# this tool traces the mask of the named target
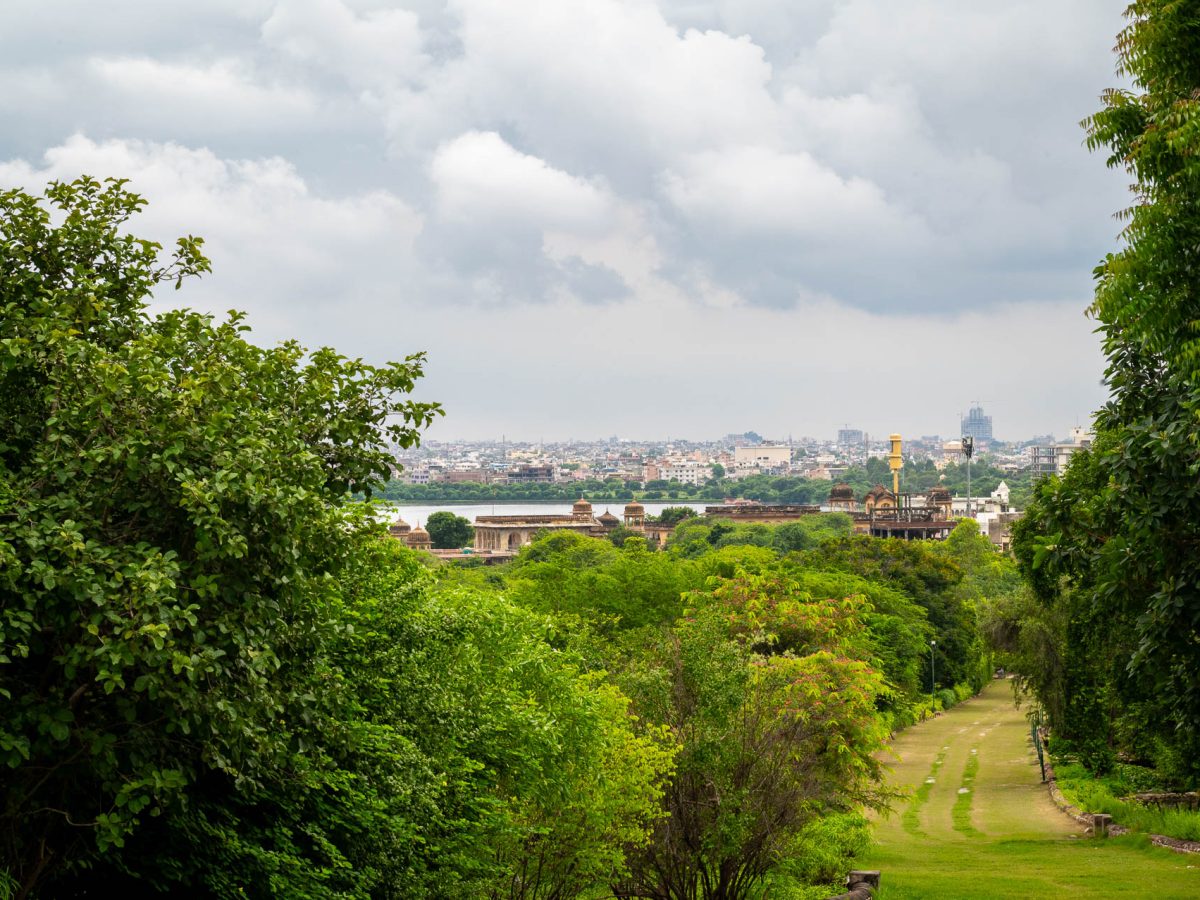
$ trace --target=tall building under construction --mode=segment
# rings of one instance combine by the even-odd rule
[[[972,437],[977,445],[988,444],[993,442],[992,417],[985,415],[982,406],[977,403],[970,408],[966,416],[961,417],[961,437]]]

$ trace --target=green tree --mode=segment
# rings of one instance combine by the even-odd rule
[[[385,540],[352,581],[354,629],[341,637],[343,671],[359,690],[362,708],[389,733],[382,762],[376,777],[390,779],[395,788],[381,797],[410,831],[381,846],[386,830],[363,835],[379,858],[369,862],[405,873],[390,890],[396,897],[500,897],[539,900],[587,895],[625,872],[625,850],[643,845],[660,811],[661,787],[670,769],[672,750],[662,729],[648,728],[635,735],[626,697],[585,670],[565,627],[493,594],[463,588],[431,589],[428,577],[411,574],[410,552]]]
[[[126,221],[144,205],[121,184],[83,179],[46,190],[49,205],[19,190],[0,195],[0,509],[0,760],[6,767],[0,823],[0,855],[22,892],[120,846],[153,817],[172,817],[198,784],[206,798],[252,795],[289,779],[318,795],[337,789],[338,776],[301,760],[305,716],[320,717],[323,700],[313,694],[307,658],[334,617],[335,578],[377,526],[340,502],[350,491],[368,494],[389,476],[392,443],[409,447],[439,409],[405,399],[422,369],[421,355],[378,368],[289,342],[267,350],[246,342],[240,315],[221,322],[187,311],[150,315],[146,300],[154,287],[208,271],[198,238],[182,238],[170,260],[159,261],[160,246],[125,233]],[[339,867],[344,856],[326,822],[313,822],[304,850],[294,845],[298,883],[354,884],[358,875]],[[123,856],[119,866],[166,881],[178,860]]]
[[[1178,760],[1192,778],[1200,773],[1200,614],[1200,497],[1194,488],[1200,464],[1196,425],[1200,414],[1200,333],[1200,283],[1194,278],[1200,246],[1200,75],[1194,63],[1200,51],[1200,12],[1193,3],[1139,0],[1128,7],[1129,23],[1116,42],[1120,66],[1131,86],[1106,92],[1103,109],[1086,122],[1090,147],[1107,149],[1109,166],[1124,168],[1131,175],[1136,204],[1125,212],[1124,245],[1098,266],[1095,300],[1090,310],[1103,336],[1110,399],[1096,416],[1093,449],[1073,460],[1066,477],[1040,484],[1028,521],[1014,544],[1042,604],[1056,607],[1067,624],[1062,698],[1052,705],[1064,712],[1058,727],[1076,740],[1105,744],[1110,758],[1123,733],[1137,735],[1142,746],[1152,742],[1163,761]]]
[[[659,524],[673,526],[686,519],[697,516],[697,512],[692,507],[686,506],[674,506],[664,508],[655,520]]]
[[[797,521],[778,526],[774,529],[773,544],[780,552],[786,552],[811,549],[826,541],[851,535],[854,521],[846,513],[831,513],[827,514],[807,516]]]
[[[714,480],[718,480],[724,478],[726,473],[725,467],[719,463],[713,463],[711,466],[711,476]]]
[[[857,535],[824,543],[815,549],[798,554],[797,563],[813,568],[838,570],[889,586],[901,592],[926,611],[933,638],[937,641],[936,669],[942,684],[968,683],[979,689],[990,675],[974,604],[961,587],[965,575],[957,564],[928,542],[873,538]]]
[[[432,546],[438,549],[455,549],[470,546],[474,539],[474,530],[469,520],[448,511],[438,511],[430,515],[425,526],[430,535]]]
[[[623,525],[617,525],[607,534],[607,538],[615,547],[622,547],[625,543],[626,539],[632,537],[637,536],[639,540],[644,540],[638,532]]]
[[[0,732],[0,886],[23,897],[112,893],[364,898],[500,896],[537,900],[594,893],[626,873],[625,853],[644,844],[657,817],[672,753],[661,730],[634,727],[625,697],[584,668],[569,632],[500,598],[462,589],[437,590],[415,554],[386,539],[365,505],[346,502],[353,492],[369,495],[391,469],[391,444],[411,445],[438,408],[405,399],[421,369],[421,357],[379,368],[289,343],[267,350],[246,342],[238,316],[223,323],[187,311],[150,316],[144,300],[155,284],[208,270],[196,240],[184,239],[172,263],[158,264],[158,246],[124,235],[125,221],[143,205],[119,183],[84,180],[47,191],[57,215],[21,191],[0,195],[0,380],[8,400],[0,411]]]
[[[628,535],[619,551],[608,542],[572,533],[551,533],[523,549],[509,568],[507,579],[508,594],[517,604],[541,612],[576,616],[602,629],[614,622],[621,629],[671,623],[682,611],[682,594],[701,585],[702,575],[697,567],[664,554],[648,552],[644,539]]]
[[[883,738],[873,704],[882,682],[862,659],[860,605],[854,598],[833,604],[798,601],[796,587],[783,578],[740,574],[708,593],[692,595],[693,613],[670,632],[655,634],[618,676],[644,719],[668,725],[679,742],[675,776],[665,792],[667,817],[656,825],[654,840],[631,856],[631,878],[616,885],[616,895],[674,900],[735,900],[760,895],[765,881],[807,827],[823,815],[883,802],[877,786],[881,769],[873,755]]]

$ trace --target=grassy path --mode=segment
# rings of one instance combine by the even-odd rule
[[[911,793],[888,818],[876,822],[877,847],[860,866],[883,871],[881,900],[912,898],[986,900],[993,898],[1120,897],[1200,898],[1200,857],[1176,854],[1154,847],[1138,836],[1094,841],[1049,801],[1029,740],[1028,726],[1022,712],[1014,707],[1008,682],[994,682],[978,697],[897,736],[891,783]]]

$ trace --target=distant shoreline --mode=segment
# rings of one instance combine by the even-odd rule
[[[548,500],[498,499],[493,503],[489,500],[429,500],[415,501],[382,499],[377,501],[380,505],[421,507],[428,506],[452,506],[523,505],[555,506],[570,505],[573,500]],[[668,505],[675,503],[686,505],[724,505],[722,500],[699,500],[691,498],[676,498],[648,500],[637,498],[635,502]],[[633,502],[635,498],[622,498],[614,500],[604,499],[595,500],[584,496],[594,506],[599,506]],[[787,505],[776,503],[769,503],[765,505]]]

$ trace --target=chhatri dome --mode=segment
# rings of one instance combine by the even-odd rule
[[[831,489],[830,496],[830,501],[839,500],[854,500],[854,495],[852,486],[848,483],[844,482],[839,482]]]
[[[572,505],[572,516],[576,519],[588,519],[592,518],[593,512],[592,505],[582,496]]]
[[[430,534],[418,524],[417,527],[411,530],[406,539],[409,547],[415,549],[424,549],[428,550],[432,547]]]

